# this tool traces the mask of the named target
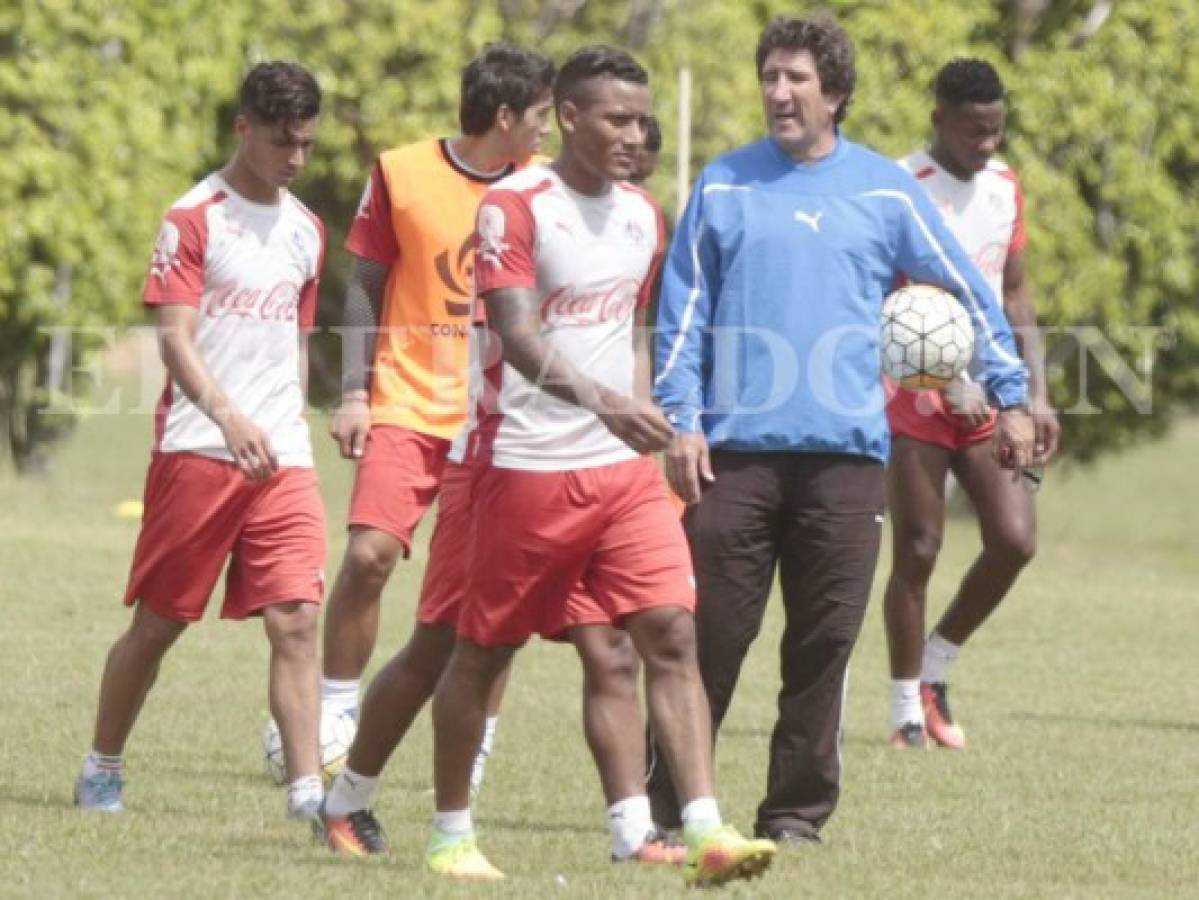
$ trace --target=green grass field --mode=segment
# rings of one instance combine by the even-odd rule
[[[51,481],[0,480],[0,682],[3,686],[0,777],[1,895],[49,897],[419,897],[423,896],[652,897],[681,893],[679,875],[608,864],[602,800],[579,728],[579,676],[571,651],[536,644],[521,653],[477,815],[484,847],[511,878],[503,885],[469,889],[432,880],[418,865],[431,809],[428,719],[420,721],[387,772],[378,812],[390,834],[392,853],[364,864],[335,859],[283,815],[284,797],[262,775],[259,738],[266,715],[266,644],[258,624],[226,624],[212,616],[189,632],[168,659],[127,752],[127,816],[82,816],[71,807],[71,784],[88,743],[99,674],[106,649],[128,619],[119,602],[137,524],[113,517],[113,505],[139,495],[151,436],[147,416],[121,415],[88,418],[61,457]],[[840,898],[1199,897],[1199,620],[1197,609],[1199,509],[1190,499],[1199,422],[1191,421],[1170,440],[1067,478],[1052,472],[1041,494],[1041,554],[1000,613],[969,647],[955,669],[954,702],[973,743],[968,751],[897,755],[885,748],[887,676],[878,596],[889,562],[884,552],[874,600],[854,663],[846,727],[844,795],[822,847],[786,853],[764,880],[728,890],[734,896]],[[718,751],[720,791],[725,818],[748,828],[762,788],[777,679],[778,604],[749,661]],[[331,571],[340,557],[350,470],[331,453],[323,419],[313,418],[332,538]],[[419,552],[389,587],[378,663],[406,638],[424,557]],[[933,592],[939,607],[976,548],[973,522],[954,523]]]

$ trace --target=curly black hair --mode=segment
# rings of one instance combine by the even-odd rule
[[[258,63],[246,76],[240,89],[239,112],[262,124],[273,125],[307,121],[320,113],[321,91],[313,75],[300,65],[290,62],[277,61]]]
[[[938,102],[951,106],[973,103],[986,104],[1004,100],[1006,96],[1006,91],[998,73],[992,65],[984,60],[975,58],[955,58],[940,69],[934,80],[933,89]]]
[[[767,57],[773,50],[808,51],[814,59],[823,94],[842,94],[844,98],[834,115],[834,122],[840,124],[846,116],[856,83],[855,51],[850,36],[830,17],[823,14],[802,18],[778,17],[767,25],[760,37],[755,56],[757,72],[760,80]]]

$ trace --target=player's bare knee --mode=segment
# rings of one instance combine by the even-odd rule
[[[498,677],[513,655],[515,648],[506,646],[487,647],[460,639],[455,646],[447,667],[454,672],[455,676],[474,682],[492,682]]]
[[[403,551],[403,545],[389,536],[369,531],[354,532],[346,548],[343,575],[356,584],[380,588],[387,581]]]
[[[275,651],[291,655],[315,655],[318,630],[318,605],[313,603],[295,601],[269,607],[264,613],[264,617],[268,638]]]
[[[617,632],[615,638],[608,646],[608,669],[624,681],[635,682],[639,672],[640,664],[640,659],[629,635],[623,630]]]
[[[1021,569],[1033,560],[1036,552],[1036,541],[1034,529],[1012,524],[983,537],[986,552],[1000,559],[1012,568]]]
[[[418,623],[408,642],[398,655],[404,667],[417,672],[431,674],[434,681],[439,677],[454,650],[456,637],[451,627]]]
[[[607,693],[627,691],[630,687],[635,691],[639,668],[639,658],[631,640],[625,632],[619,630],[609,639],[592,643],[586,648],[580,646],[579,650],[587,682],[593,689]]]
[[[166,618],[152,611],[143,601],[138,606],[130,625],[125,634],[125,639],[140,653],[146,655],[161,655],[167,651],[187,627],[186,622]]]
[[[636,639],[637,650],[650,673],[693,665],[696,658],[696,636],[693,615],[681,607],[659,607],[638,615],[630,624]]]
[[[926,582],[931,576],[936,564],[942,544],[942,535],[939,530],[923,528],[908,529],[897,542],[894,567],[897,575],[906,579]]]

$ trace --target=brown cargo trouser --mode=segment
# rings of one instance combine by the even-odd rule
[[[785,611],[785,627],[780,646],[782,687],[778,699],[779,716],[772,735],[766,796],[757,811],[756,830],[769,834],[785,828],[814,834],[830,817],[839,796],[841,720],[848,661],[863,622],[879,548],[884,500],[884,469],[875,459],[849,455],[713,451],[712,464],[716,479],[684,517],[699,592],[696,615],[699,666],[711,708],[714,738],[728,709],[747,650],[760,630],[777,562]],[[679,826],[678,803],[662,753],[652,749],[648,787],[656,823],[665,827]]]

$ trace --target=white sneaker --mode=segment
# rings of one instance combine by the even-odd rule
[[[122,800],[123,778],[118,772],[99,772],[89,777],[81,774],[76,781],[74,792],[74,802],[80,809],[108,813],[120,813],[125,811]]]
[[[323,797],[319,795],[307,795],[295,801],[288,797],[287,817],[294,820],[305,821],[317,821]]]

